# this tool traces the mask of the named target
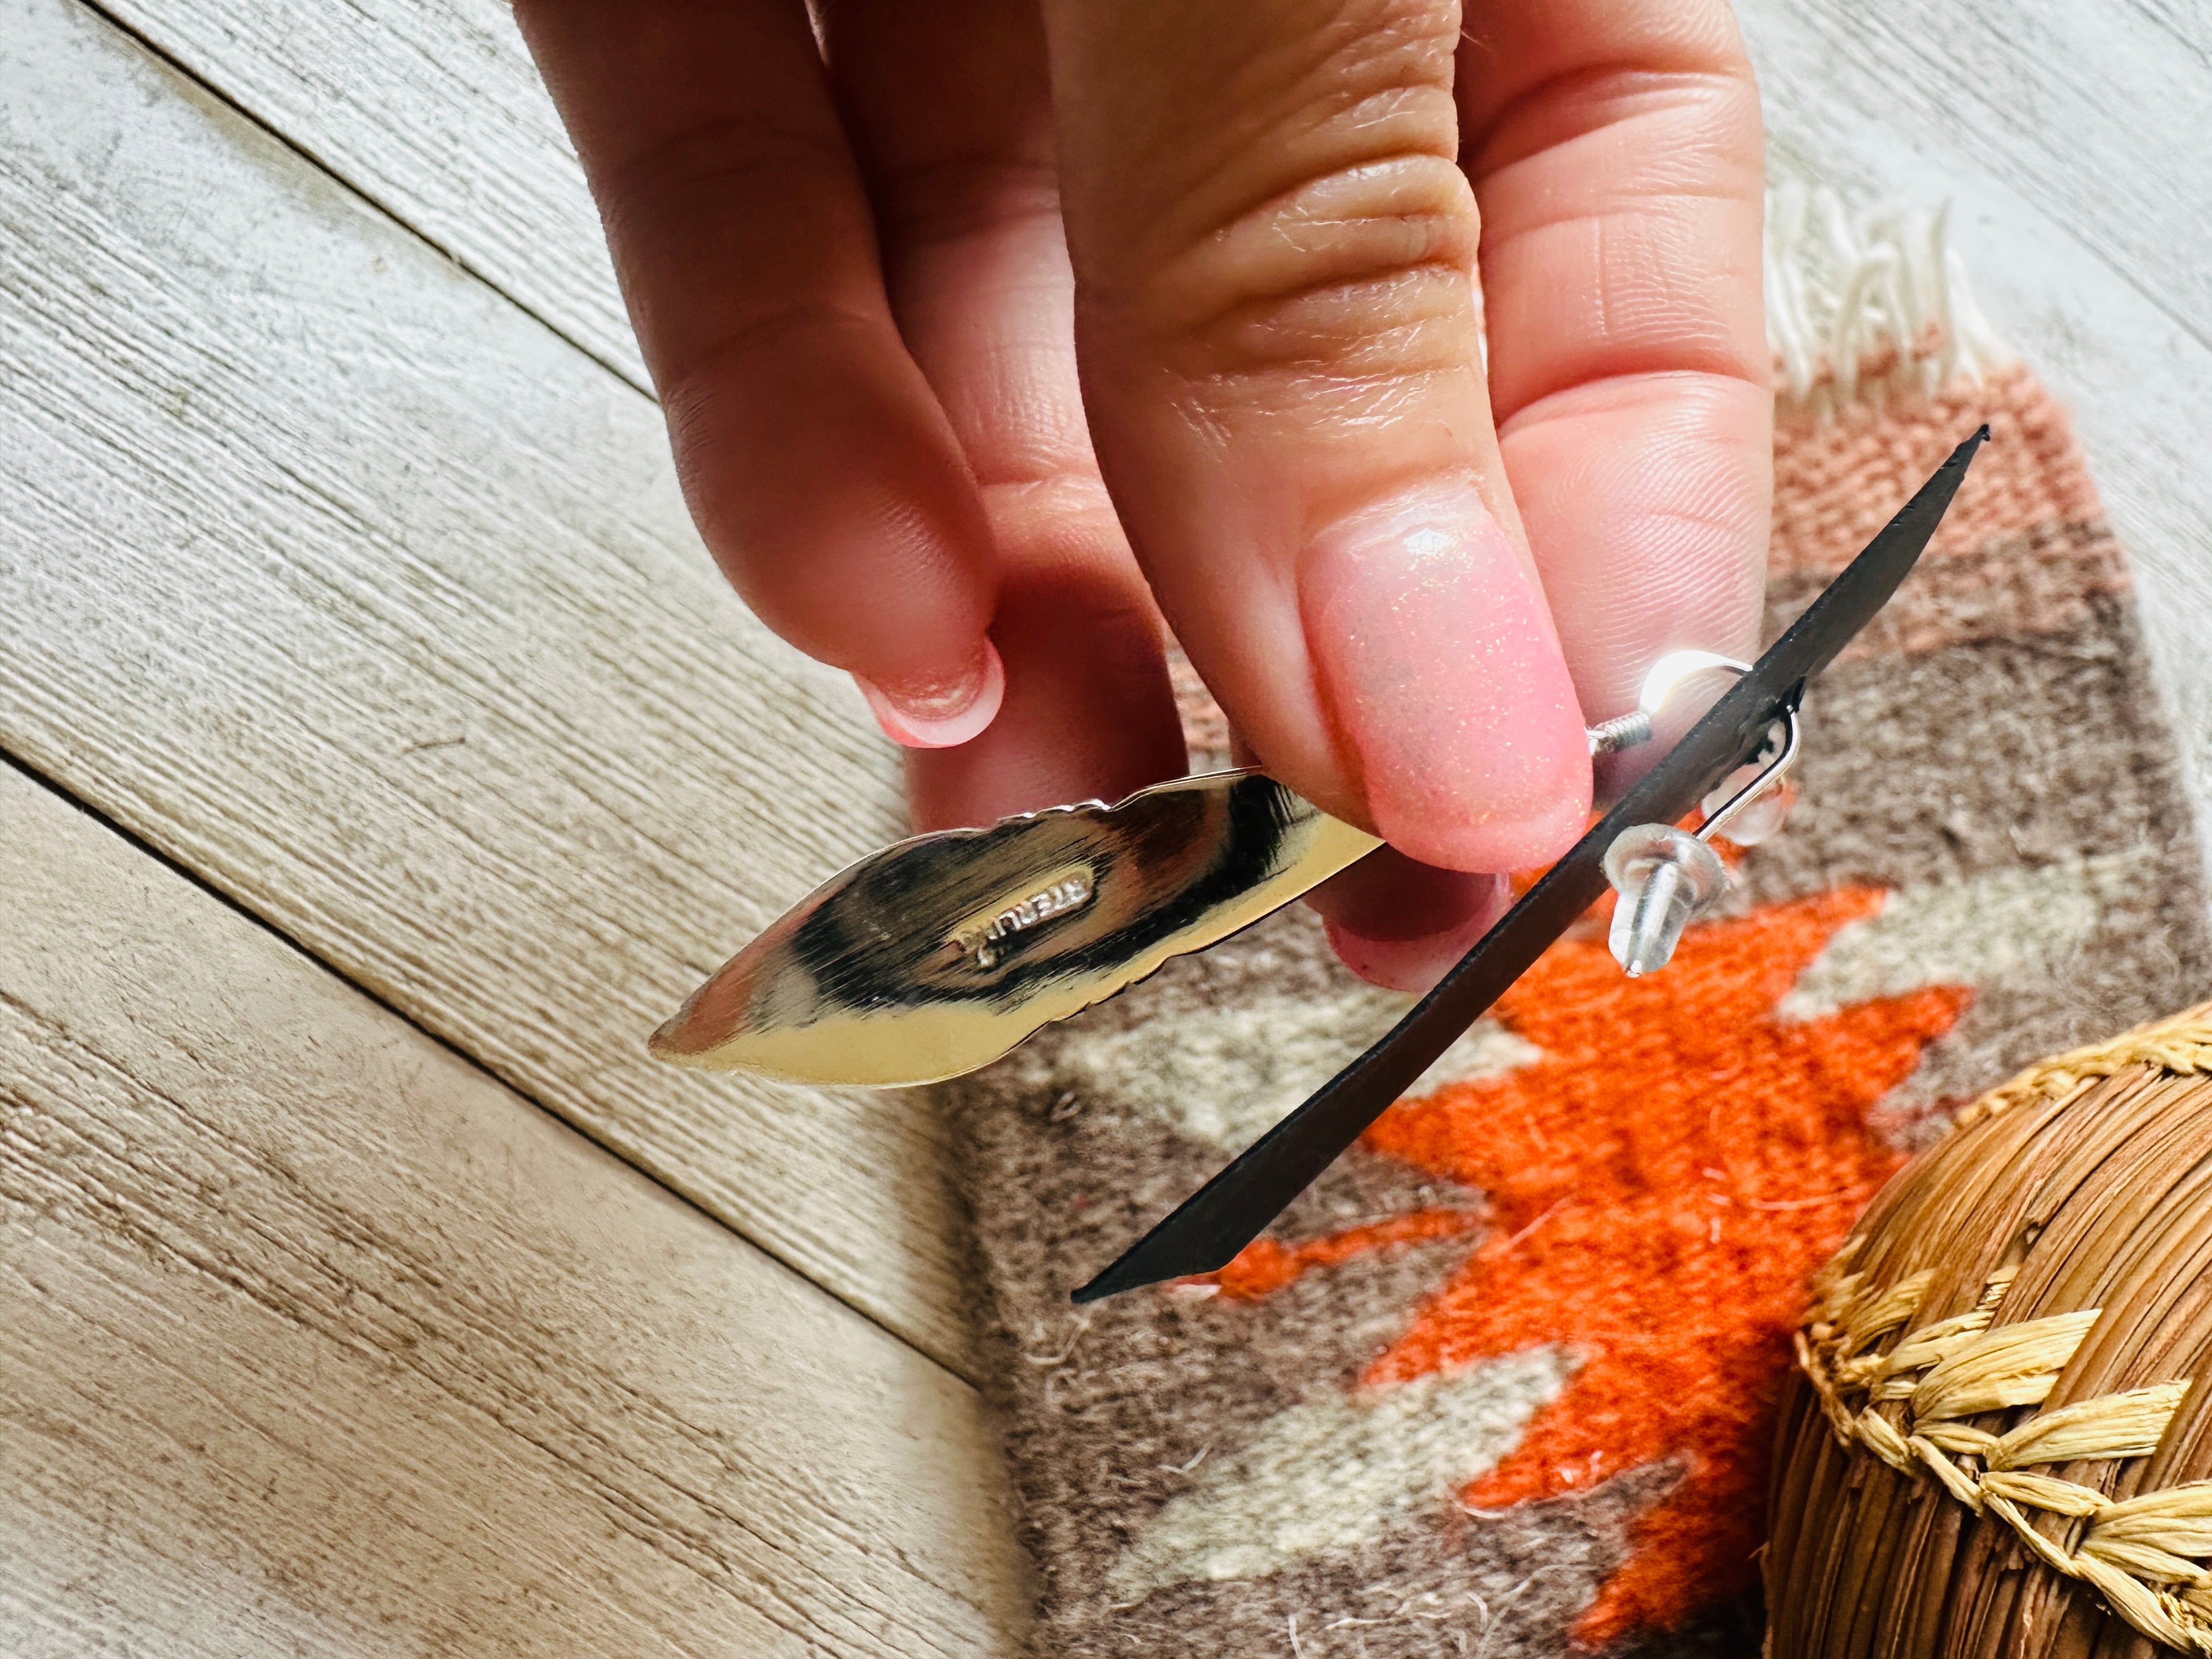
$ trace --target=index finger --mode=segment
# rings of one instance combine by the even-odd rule
[[[687,498],[704,539],[734,585],[767,623],[803,651],[860,677],[884,727],[904,743],[931,745],[970,738],[996,711],[1003,677],[987,635],[996,599],[988,528],[956,434],[900,335],[884,289],[872,216],[801,0],[521,0],[517,16],[569,130],[598,202],[639,341],[662,398]]]

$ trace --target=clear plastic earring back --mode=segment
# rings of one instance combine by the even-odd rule
[[[1795,802],[1796,789],[1787,776],[1799,753],[1800,729],[1794,708],[1777,719],[1759,757],[1724,781],[1702,803],[1703,821],[1694,833],[1662,823],[1635,825],[1621,832],[1608,849],[1602,867],[1618,897],[1607,942],[1613,955],[1631,978],[1656,971],[1667,965],[1689,923],[1711,908],[1728,889],[1730,873],[1710,843],[1724,832],[1735,845],[1753,846],[1778,830]],[[1637,742],[1649,738],[1654,720],[1674,690],[1693,674],[1718,669],[1739,675],[1749,672],[1748,665],[1705,652],[1680,652],[1662,658],[1645,677],[1637,711],[1591,729],[1593,754],[1629,745],[1625,742],[1600,740],[1638,728]]]

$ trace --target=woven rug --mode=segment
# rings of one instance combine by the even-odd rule
[[[948,1088],[973,1214],[985,1356],[1039,1579],[1041,1647],[1057,1655],[1404,1656],[1753,1652],[1766,1452],[1805,1285],[1874,1190],[1948,1110],[2032,1061],[2201,999],[2212,977],[2201,866],[2114,542],[2063,411],[1977,317],[1936,224],[1808,213],[1802,198],[1778,202],[1770,264],[1779,392],[1770,637],[1866,540],[1960,439],[1986,421],[1993,435],[1915,577],[1809,697],[1802,803],[1784,833],[1740,858],[1735,893],[1655,977],[1626,980],[1592,924],[1562,942],[1260,1241],[1221,1274],[1073,1309],[1066,1295],[1392,1022],[1408,1000],[1363,987],[1334,965],[1314,918],[1294,908],[1036,1041],[989,1072]],[[1218,716],[1191,687],[1194,750],[1220,746]]]

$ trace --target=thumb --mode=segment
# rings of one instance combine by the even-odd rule
[[[1486,394],[1475,271],[1478,211],[1461,168],[1452,81],[1459,8],[1424,0],[1046,0],[1066,220],[1079,288],[1077,331],[1086,406],[1109,488],[1170,624],[1243,737],[1282,781],[1428,864],[1476,872],[1527,867],[1556,854],[1580,831],[1590,799],[1583,722],[1505,482]]]

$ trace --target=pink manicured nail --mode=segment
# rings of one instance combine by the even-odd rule
[[[963,744],[988,728],[1000,708],[1006,686],[1002,659],[987,638],[977,662],[968,674],[946,686],[894,694],[855,674],[854,678],[881,729],[897,744],[912,748],[945,748]]]
[[[1543,603],[1504,533],[1471,486],[1451,485],[1395,499],[1330,527],[1310,547],[1299,582],[1304,625],[1323,694],[1361,761],[1366,797],[1380,834],[1413,858],[1450,869],[1496,872],[1529,868],[1558,855],[1581,833],[1591,800],[1591,776],[1583,717],[1565,663],[1553,641]]]

